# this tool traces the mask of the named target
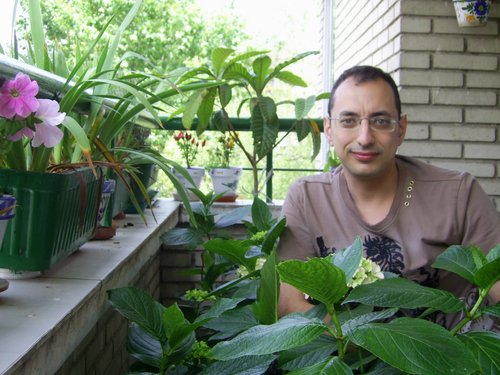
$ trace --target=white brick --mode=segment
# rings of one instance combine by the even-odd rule
[[[403,88],[400,92],[401,102],[407,104],[429,104],[430,100],[430,94],[428,89],[412,88]]]
[[[496,195],[496,196],[500,195],[500,178],[499,180],[498,178],[493,180],[489,179],[478,179],[478,181],[484,190],[488,195]],[[498,205],[497,208],[498,210]]]
[[[405,137],[406,140],[425,140],[429,139],[429,127],[426,125],[421,125],[411,124],[411,121],[407,128],[407,131]]]
[[[431,163],[440,167],[452,170],[463,171],[467,172],[471,174],[476,177],[484,177],[486,178],[495,176],[495,168],[494,164],[488,163],[471,162],[459,161],[452,161],[432,160]]]
[[[497,35],[497,26],[495,22],[488,22],[486,26],[482,27],[466,28],[468,27],[459,27],[457,22],[456,17],[451,18],[439,18],[437,17],[433,19],[433,32],[437,34],[450,34],[469,35],[472,33],[476,35],[478,34],[485,35]]]
[[[405,110],[408,115],[409,121],[414,122],[425,122],[427,123],[432,122],[436,123],[437,122],[456,123],[462,121],[462,111],[460,108],[444,106],[409,105],[405,106]]]
[[[464,157],[467,159],[475,159],[496,160],[500,160],[500,144],[465,144],[464,153]]]
[[[492,73],[482,72],[481,73],[477,72],[471,72],[466,74],[466,86],[472,88],[476,87],[481,88],[500,88],[500,74],[497,72]]]
[[[478,55],[456,54],[437,54],[433,56],[433,67],[439,69],[451,69],[474,70],[484,70],[489,71],[496,70],[498,66],[498,59],[496,56]]]
[[[448,16],[454,14],[453,5],[452,3],[447,1],[411,0],[406,0],[401,2],[401,10],[404,15],[417,15],[440,16]]]
[[[444,89],[439,88],[435,88],[431,90],[432,103],[438,104],[455,105],[480,105],[492,106],[496,105],[497,99],[496,93],[491,91],[477,90]]]
[[[467,52],[482,53],[486,53],[490,54],[493,53],[500,54],[500,41],[498,37],[492,38],[485,38],[467,37]]]
[[[436,51],[441,52],[445,51],[456,52],[463,52],[465,48],[465,41],[462,39],[455,36],[443,36],[412,34],[402,35],[402,48],[406,51]]]
[[[485,109],[467,108],[465,111],[465,122],[470,123],[475,123],[496,124],[500,124],[500,109],[496,108]]]
[[[456,143],[436,142],[405,141],[399,148],[399,153],[403,155],[407,155],[417,157],[425,157],[448,158],[461,158],[461,145]]]
[[[407,16],[402,19],[402,31],[410,33],[431,33],[431,19],[423,17],[419,17]]]
[[[401,68],[417,68],[426,69],[430,68],[430,54],[422,52],[401,52]]]
[[[441,125],[431,127],[431,138],[434,140],[466,141],[481,141],[490,142],[495,139],[495,129],[491,127],[467,126],[453,126]]]
[[[401,73],[401,80],[400,84],[403,86],[420,86],[443,87],[463,87],[463,74],[459,72],[445,71],[419,70],[403,70]]]

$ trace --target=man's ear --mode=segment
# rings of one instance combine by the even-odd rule
[[[328,117],[324,117],[323,120],[323,125],[324,133],[330,146],[333,146],[333,140],[332,135],[331,122],[329,118]]]
[[[399,146],[403,143],[407,129],[408,124],[407,115],[405,114],[406,115],[401,115],[400,119],[399,132],[399,137],[398,146]]]

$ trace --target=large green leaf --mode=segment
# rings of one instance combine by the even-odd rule
[[[204,92],[200,105],[197,112],[198,122],[196,130],[198,136],[208,127],[214,108],[215,98],[217,94],[216,88],[210,88],[212,89],[203,90]]]
[[[234,50],[229,48],[215,48],[212,52],[211,58],[214,71],[216,76],[220,76],[221,70],[222,72],[222,67],[227,58],[234,52]]]
[[[498,333],[483,331],[478,331],[474,332],[468,332],[457,337],[463,343],[476,359],[480,366],[483,374],[494,375],[500,374],[500,336]]]
[[[253,77],[243,65],[239,63],[235,63],[230,65],[225,69],[223,76],[221,78],[226,80],[233,79],[244,82],[244,83],[249,84],[253,84]]]
[[[480,251],[473,247],[467,247],[460,245],[454,245],[449,247],[437,257],[435,262],[432,265],[433,268],[440,268],[457,274],[472,283],[474,283],[474,274],[478,268],[474,260],[474,251]]]
[[[485,307],[482,311],[483,313],[498,317],[499,319],[500,317],[500,303],[497,303],[496,305]]]
[[[169,230],[163,234],[160,238],[165,245],[170,246],[185,246],[193,249],[199,244],[203,243],[202,233],[194,228],[189,227],[187,228],[174,227]]]
[[[293,86],[306,87],[308,86],[306,82],[299,76],[294,74],[294,73],[287,71],[282,71],[276,74],[276,78],[288,84]]]
[[[204,327],[220,332],[211,336],[211,339],[216,340],[226,339],[259,324],[255,316],[251,305],[247,305],[241,308],[226,311],[218,317],[204,323]]]
[[[270,57],[266,55],[256,58],[252,64],[252,67],[255,74],[254,79],[254,83],[253,87],[257,94],[260,95],[264,88],[266,76],[271,65],[272,61]]]
[[[344,335],[346,334],[355,328],[361,325],[366,324],[371,322],[383,320],[394,316],[398,310],[397,308],[392,308],[390,309],[384,310],[371,312],[358,316],[345,322],[342,326],[342,331]]]
[[[289,372],[290,375],[352,375],[353,373],[349,366],[343,361],[338,357],[334,357],[327,360],[308,367]]]
[[[321,133],[317,124],[314,119],[309,119],[309,122],[311,126],[311,132],[310,132],[313,145],[313,149],[310,160],[312,161],[316,158],[320,151],[321,147]]]
[[[199,326],[203,325],[213,319],[218,317],[222,314],[229,310],[234,309],[239,303],[243,301],[243,298],[219,298],[209,310],[197,318],[194,323]]]
[[[296,120],[294,123],[295,130],[297,137],[298,142],[300,142],[308,136],[311,131],[311,128],[309,124],[309,121],[305,119],[300,119],[302,120]]]
[[[463,344],[446,329],[436,324],[421,319],[399,318],[388,324],[380,323],[371,323],[357,327],[350,332],[348,336],[355,344],[364,348],[394,367],[412,374],[434,374],[438,375],[447,374],[469,374],[478,369],[478,364]]]
[[[491,262],[492,261],[498,258],[500,258],[500,244],[497,244],[494,248],[489,251],[486,257],[487,257],[487,260]]]
[[[257,299],[254,304],[254,311],[257,319],[263,324],[271,324],[276,322],[278,318],[278,296],[279,284],[278,275],[276,271],[276,265],[278,261],[276,250],[273,250],[267,259],[261,270],[260,284],[257,293]]]
[[[356,302],[374,306],[389,307],[398,307],[411,309],[424,307],[436,309],[447,313],[459,311],[464,307],[464,303],[451,293],[446,291],[422,286],[415,282],[402,278],[392,278],[380,280],[370,284],[361,285],[353,289],[343,303]]]
[[[247,356],[226,361],[219,361],[212,364],[202,371],[199,375],[219,375],[223,374],[240,375],[253,375],[264,374],[276,357],[270,354],[263,356]]]
[[[226,213],[224,213],[217,217],[215,224],[215,228],[223,228],[234,225],[241,222],[241,220],[249,216],[251,212],[251,206],[246,205],[234,209]]]
[[[183,112],[182,121],[183,126],[187,129],[191,129],[193,121],[195,116],[198,111],[203,99],[203,90],[199,90],[192,93],[189,97],[185,105],[185,108]]]
[[[474,284],[478,285],[479,287],[484,289],[488,288],[493,285],[496,281],[500,280],[500,258],[496,258],[496,259],[488,263],[479,269],[476,273],[474,277]]]
[[[279,129],[279,121],[276,110],[277,110],[276,105],[273,99],[269,97],[260,97],[258,98],[251,98],[250,105],[251,118],[250,120],[255,152],[259,158],[265,157],[273,148],[277,138]]]
[[[232,240],[233,239],[227,240],[219,238],[215,238],[208,241],[203,244],[205,249],[214,253],[219,254],[230,260],[236,264],[245,266],[248,270],[252,270],[255,268],[256,258],[246,258],[245,255],[247,251],[252,244],[250,241]]]
[[[230,85],[226,84],[219,86],[219,98],[222,108],[224,108],[228,105],[232,98],[232,89]]]
[[[161,365],[162,353],[161,343],[135,324],[131,324],[128,329],[127,342],[127,350],[129,354],[143,363],[147,364],[156,368],[160,368]]]
[[[295,117],[297,120],[301,120],[306,117],[314,105],[317,98],[313,95],[314,96],[310,96],[306,99],[300,98],[296,99],[295,104]]]
[[[262,246],[262,251],[266,254],[270,254],[273,249],[276,242],[284,230],[286,225],[286,218],[284,217],[279,220],[269,229],[264,238]]]
[[[309,319],[297,314],[284,317],[274,324],[270,325],[260,325],[249,329],[231,340],[221,342],[214,346],[209,357],[220,360],[227,360],[252,355],[266,355],[304,345],[310,342],[323,333],[326,329],[326,325],[320,319]]]
[[[163,327],[162,316],[165,307],[160,304],[156,301],[148,294],[142,290],[134,287],[123,287],[114,289],[108,291],[108,295],[111,305],[123,315],[127,319],[135,323],[152,336],[162,342],[166,340],[166,334]]]
[[[273,224],[272,221],[273,221],[272,214],[266,202],[259,198],[255,197],[252,204],[251,208],[252,218],[253,225],[257,228],[258,231],[262,231],[270,229]]]
[[[357,236],[352,244],[346,248],[342,249],[333,256],[333,264],[338,267],[344,271],[347,283],[349,282],[355,274],[361,262],[361,259],[363,255],[363,242],[360,236]]]
[[[348,289],[346,283],[344,271],[332,264],[329,260],[322,258],[312,258],[306,262],[299,260],[288,260],[281,263],[277,266],[281,281],[289,284],[300,290],[314,299],[321,302],[330,307],[344,297]]]
[[[322,335],[306,345],[281,352],[279,356],[279,360],[281,364],[281,368],[284,370],[290,370],[303,368],[325,361],[331,354],[337,350],[337,341],[332,335]]]

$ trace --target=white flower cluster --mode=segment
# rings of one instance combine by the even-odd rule
[[[249,272],[247,268],[243,266],[239,266],[236,270],[236,272],[239,277],[243,277],[249,274]],[[260,270],[263,266],[266,260],[266,258],[261,257],[257,259],[255,268],[256,270]]]
[[[359,266],[355,274],[352,279],[348,282],[347,286],[353,288],[354,288],[362,284],[368,284],[380,279],[384,279],[384,274],[382,273],[379,265],[368,259],[362,258]]]

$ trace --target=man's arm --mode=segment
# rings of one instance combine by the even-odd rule
[[[490,290],[488,295],[489,299],[492,304],[496,304],[500,302],[500,282],[496,282]]]
[[[304,294],[299,290],[289,284],[281,282],[278,306],[278,313],[279,317],[286,315],[293,312],[306,312],[314,306],[306,300]]]

